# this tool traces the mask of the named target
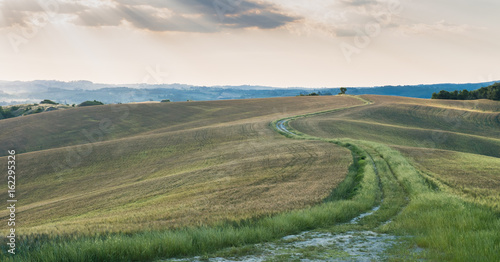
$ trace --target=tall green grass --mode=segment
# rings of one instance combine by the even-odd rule
[[[302,139],[321,140],[334,142],[340,144],[349,144],[372,155],[379,171],[382,183],[386,185],[384,199],[390,201],[382,203],[381,209],[373,215],[368,217],[365,222],[373,226],[385,218],[395,215],[393,222],[381,227],[382,231],[404,235],[414,236],[411,240],[414,245],[425,248],[429,251],[422,254],[426,258],[433,261],[445,260],[450,261],[500,261],[500,214],[486,207],[468,202],[457,196],[444,191],[439,186],[411,164],[402,154],[386,145],[369,141],[345,139],[333,139],[320,138],[294,130],[287,122],[287,128],[297,135],[284,134],[287,136]],[[408,205],[396,216],[396,211],[401,209],[406,203]],[[391,203],[400,208],[393,208],[387,203]],[[297,119],[305,116],[296,116],[292,119]],[[399,192],[389,192],[389,188]],[[393,180],[389,175],[395,176]],[[403,198],[408,195],[408,200]],[[395,180],[399,185],[394,184]]]
[[[398,180],[409,193],[411,200],[407,207],[389,224],[385,227],[385,231],[415,236],[412,241],[420,247],[428,248],[429,252],[426,258],[433,260],[466,261],[500,261],[500,216],[491,210],[472,203],[468,203],[459,197],[439,190],[436,185],[424,178],[417,169],[410,164],[399,152],[387,146],[370,142],[361,142],[359,143],[374,148],[380,156],[384,158],[390,166],[392,171]]]

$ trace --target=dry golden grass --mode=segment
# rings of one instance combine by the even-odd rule
[[[484,99],[474,100],[450,100],[428,99],[424,99],[404,97],[385,96],[377,95],[364,95],[360,96],[377,104],[412,104],[446,108],[457,109],[461,109],[474,111],[481,112],[500,112],[500,106],[498,101],[488,100]]]
[[[291,123],[292,127],[302,132],[323,137],[333,138],[344,137],[367,140],[394,145],[442,149],[500,157],[500,121],[499,102],[486,100],[470,101],[453,101],[433,100],[380,96],[362,96],[366,99],[373,101],[372,105],[306,118],[300,119]]]
[[[383,96],[361,96],[374,103],[370,105],[332,113],[299,119],[290,123],[292,127],[304,133],[327,138],[340,138],[344,137],[377,142],[391,145],[413,161],[415,165],[452,192],[484,205],[500,210],[500,102],[487,100],[468,101],[432,100]]]
[[[352,160],[348,150],[324,142],[290,140],[277,134],[269,127],[269,122],[279,117],[342,107],[362,103],[356,99],[345,97],[298,98],[291,98],[163,104],[143,104],[131,106],[127,118],[120,119],[124,112],[113,113],[113,107],[119,108],[127,105],[73,109],[42,115],[8,120],[7,125],[13,127],[17,124],[29,125],[29,130],[39,130],[41,145],[54,148],[25,153],[18,155],[18,216],[22,218],[22,225],[19,229],[19,234],[40,233],[60,233],[130,232],[214,223],[225,220],[238,220],[302,208],[321,202],[344,177]],[[103,118],[111,121],[114,125],[103,141],[78,145],[82,140],[70,136],[85,128],[93,132]],[[20,147],[28,150],[38,134],[28,134],[18,127],[19,136],[27,136],[15,142]],[[5,157],[1,157],[0,169],[5,170]],[[0,220],[8,216],[6,211],[0,211]],[[61,137],[61,142],[53,141],[54,137]]]
[[[102,132],[101,136],[94,134],[94,138],[99,138],[105,141],[153,132],[161,132],[183,130],[238,121],[242,122],[264,120],[264,118],[270,121],[278,118],[348,106],[362,103],[358,100],[347,97],[326,97],[294,97],[263,99],[233,100],[194,102],[133,104],[96,106],[91,107],[75,108],[1,120],[0,125],[0,156],[5,156],[7,150],[14,148],[19,152],[29,152],[74,145],[89,143],[89,138],[82,134],[83,130],[93,134],[99,131],[100,125],[108,132]]]

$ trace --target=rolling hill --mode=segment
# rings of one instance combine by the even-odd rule
[[[428,100],[409,98],[398,98],[382,96],[362,96],[374,104],[347,110],[299,119],[291,123],[292,127],[304,133],[331,138],[338,137],[367,140],[387,144],[398,150],[420,168],[442,183],[455,189],[455,193],[465,195],[482,202],[486,202],[500,211],[500,102],[488,100],[458,101],[454,100]],[[482,197],[489,200],[483,201]]]
[[[461,101],[420,99],[372,95],[356,96],[342,95],[175,103],[142,103],[79,108],[3,120],[0,126],[0,169],[6,170],[7,150],[16,149],[19,192],[18,215],[23,221],[19,229],[22,254],[19,261],[113,261],[160,260],[183,257],[191,261],[194,255],[213,256],[218,249],[224,257],[238,258],[263,252],[257,243],[272,241],[270,245],[286,245],[284,253],[271,254],[269,259],[346,259],[340,248],[346,234],[359,239],[369,244],[390,240],[392,247],[374,257],[384,260],[477,261],[495,261],[499,259],[500,201],[500,103],[486,100]],[[296,235],[304,231],[320,238],[331,234],[334,241],[297,250],[296,241],[315,242]],[[10,211],[0,211],[0,218],[7,219]],[[358,254],[372,255],[360,248]]]
[[[250,218],[313,205],[322,201],[346,174],[352,158],[346,149],[317,142],[296,142],[283,138],[271,130],[267,123],[278,117],[359,104],[359,100],[347,97],[325,97],[317,98],[300,97],[256,100],[112,105],[72,109],[3,120],[0,129],[1,152],[5,155],[8,150],[15,149],[18,153],[18,182],[23,189],[19,193],[19,216],[23,217],[22,233],[60,233],[133,232],[147,229],[160,229],[203,224],[212,224],[218,221]],[[6,157],[2,157],[1,168],[6,168]],[[2,210],[0,216],[5,219],[9,213]]]

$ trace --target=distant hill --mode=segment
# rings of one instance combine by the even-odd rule
[[[29,82],[13,81],[0,81],[0,105],[11,105],[36,103],[47,98],[62,104],[78,104],[84,101],[98,100],[106,104],[169,100],[174,102],[191,100],[198,101],[257,98],[286,97],[315,92],[324,95],[336,95],[341,87],[309,88],[296,87],[284,88],[245,85],[241,86],[193,86],[181,84],[162,84],[156,85],[138,84],[116,85],[98,84],[87,81],[62,82],[58,81],[43,81],[39,80]],[[493,84],[494,82],[459,84],[445,84],[394,86],[385,86],[361,88],[353,88],[347,87],[347,94],[357,95],[366,94],[371,94],[420,98],[431,98],[432,93],[444,90],[448,91],[461,90],[473,90]]]

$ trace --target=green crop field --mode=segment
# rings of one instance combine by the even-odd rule
[[[378,259],[386,260],[473,261],[500,261],[500,103],[492,101],[460,101],[430,100],[380,96],[347,96],[346,95],[200,102],[111,105],[55,111],[0,121],[0,169],[7,170],[7,150],[16,149],[17,153],[18,218],[18,254],[11,256],[3,246],[1,259],[16,261],[146,261],[182,258],[193,260],[193,256],[243,258],[265,253],[256,243],[272,242],[274,246],[285,245],[285,251],[268,253],[268,261],[287,261],[301,258],[322,260],[349,259],[348,248],[340,243],[299,249],[283,240],[285,236],[318,230],[319,234],[383,234],[392,238],[390,247],[383,249]],[[0,218],[6,221],[10,211],[2,210]],[[367,251],[357,250],[361,257],[370,258]],[[2,234],[7,235],[7,225],[2,225]],[[5,200],[7,192],[0,192]]]
[[[404,190],[400,193],[410,200],[388,224],[378,228],[382,231],[414,236],[410,243],[419,247],[426,248],[426,252],[419,255],[418,259],[462,261],[498,261],[500,252],[500,236],[497,232],[500,228],[500,103],[486,100],[468,101],[440,101],[395,97],[373,96],[361,96],[372,103],[348,110],[338,110],[318,115],[299,118],[287,124],[295,131],[299,138],[310,139],[348,141],[372,152],[374,158],[381,157]],[[393,252],[402,256],[410,256],[407,249],[395,248]]]

